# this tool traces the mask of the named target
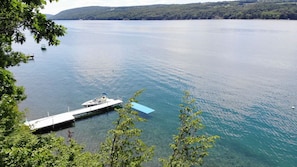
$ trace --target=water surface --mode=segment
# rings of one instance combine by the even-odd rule
[[[40,118],[49,114],[55,114],[67,111],[68,106],[71,109],[81,108],[80,104],[105,92],[111,97],[126,100],[138,90],[145,88],[145,92],[139,97],[139,102],[157,110],[145,118],[149,120],[139,126],[144,130],[143,137],[148,144],[156,145],[156,157],[160,157],[167,156],[169,151],[168,145],[178,125],[178,107],[184,90],[189,90],[197,100],[199,109],[203,110],[203,122],[206,126],[204,133],[221,136],[216,145],[210,152],[210,156],[206,160],[205,166],[293,166],[297,164],[297,111],[290,108],[297,103],[297,37],[297,21],[265,21],[255,20],[251,21],[235,20],[206,20],[204,21],[57,21],[68,28],[66,36],[61,38],[61,44],[57,47],[48,47],[46,51],[40,51],[40,44],[34,44],[33,40],[28,37],[26,45],[14,47],[35,56],[35,60],[27,64],[12,68],[19,85],[25,86],[28,99],[21,104],[22,108],[28,108],[30,112],[26,114],[28,119]],[[74,133],[74,138],[86,146],[88,150],[95,151],[98,147],[99,143],[104,140],[106,133],[111,127],[116,115],[115,111],[76,122],[75,127],[71,128]],[[66,136],[68,130],[58,131],[59,135]],[[157,166],[157,158],[148,165]]]

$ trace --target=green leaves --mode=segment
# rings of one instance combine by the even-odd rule
[[[42,39],[43,39],[47,40],[49,45],[57,45],[59,44],[59,40],[56,38],[65,34],[66,30],[67,29],[60,25],[56,25],[53,21],[49,20],[46,19],[45,15],[44,15],[40,13],[36,13],[31,19],[31,25],[30,30],[31,32],[34,36],[34,38],[38,44]]]
[[[18,104],[26,98],[23,87],[17,87],[15,84],[16,81],[11,73],[5,69],[9,67],[18,65],[22,62],[27,62],[27,57],[24,53],[12,51],[12,43],[23,43],[27,40],[22,30],[29,30],[38,44],[43,39],[47,40],[49,45],[58,45],[60,41],[56,38],[64,35],[66,30],[63,26],[57,25],[52,21],[46,19],[45,15],[39,13],[39,9],[47,2],[43,0],[4,0],[0,2],[0,106],[0,164],[3,166],[38,166],[46,167],[57,166],[65,167],[80,166],[108,166],[112,167],[133,166],[140,166],[144,163],[152,159],[153,155],[154,147],[146,145],[140,138],[143,130],[136,128],[136,123],[146,121],[138,115],[138,113],[131,108],[131,102],[136,102],[136,98],[143,92],[143,90],[136,92],[134,96],[123,107],[115,110],[119,116],[114,123],[114,129],[110,130],[106,139],[101,145],[99,153],[84,152],[82,147],[72,140],[67,143],[65,139],[57,137],[51,134],[41,136],[32,134],[29,129],[23,125],[22,118],[22,114],[18,109]],[[207,149],[211,147],[217,136],[198,136],[197,133],[203,126],[200,117],[201,111],[196,111],[195,100],[186,92],[181,107],[179,116],[180,122],[179,133],[173,136],[174,142],[170,144],[173,154],[167,159],[160,160],[164,166],[189,166],[202,164],[204,156],[208,155]]]
[[[22,53],[18,52],[14,52],[11,47],[12,43],[18,43],[22,44],[27,40],[22,30],[29,30],[32,34],[36,42],[39,43],[43,39],[47,40],[49,45],[58,45],[59,41],[57,37],[63,36],[66,32],[66,28],[60,25],[56,25],[52,20],[47,20],[45,15],[40,13],[38,9],[43,8],[43,5],[47,2],[44,0],[21,0],[23,1],[15,0],[5,0],[0,3],[0,60],[0,68],[6,68],[12,66],[18,65],[22,62],[27,62],[27,57]]]
[[[124,166],[141,166],[142,163],[148,161],[152,158],[153,154],[154,147],[149,147],[139,138],[143,130],[136,128],[135,123],[144,121],[144,119],[138,116],[137,112],[132,110],[131,106],[131,102],[135,101],[137,96],[143,91],[137,91],[133,97],[129,99],[129,103],[125,104],[122,108],[116,109],[120,117],[114,122],[115,127],[108,132],[108,136],[105,142],[101,143],[101,145],[99,153],[100,157],[100,161],[103,166],[109,166],[113,167]]]
[[[39,11],[47,1],[43,0],[5,0],[0,2],[0,104],[0,144],[1,148],[0,153],[0,164],[4,166],[84,166],[109,166],[113,167],[126,166],[140,166],[144,163],[152,159],[153,155],[154,147],[146,145],[140,138],[142,131],[136,127],[136,123],[146,121],[138,116],[138,112],[134,111],[131,107],[131,102],[135,102],[137,97],[143,92],[143,90],[136,92],[134,96],[123,107],[115,110],[119,116],[114,123],[114,129],[110,130],[106,139],[101,145],[99,154],[94,153],[84,152],[82,147],[72,140],[67,144],[64,139],[51,135],[40,136],[34,135],[30,132],[28,127],[24,127],[22,120],[22,114],[18,109],[18,103],[25,99],[24,88],[15,86],[16,81],[11,74],[6,68],[18,65],[22,62],[27,62],[27,57],[24,53],[12,51],[12,43],[23,43],[27,40],[22,30],[29,30],[38,44],[43,39],[48,40],[48,45],[58,45],[60,41],[56,38],[64,35],[66,30],[63,26],[57,25],[52,21],[46,19],[45,15],[41,14]],[[217,137],[215,136],[197,136],[197,130],[204,128],[199,117],[202,111],[195,111],[195,100],[190,97],[189,93],[185,93],[184,102],[181,106],[179,118],[181,123],[178,134],[173,137],[174,141],[170,146],[174,153],[167,159],[161,161],[164,166],[189,166],[203,163],[202,159],[208,154],[206,149],[210,148]]]
[[[169,145],[172,150],[172,155],[167,159],[160,159],[161,163],[165,166],[184,166],[184,167],[196,165],[203,165],[203,158],[208,155],[207,150],[212,147],[213,142],[214,143],[215,139],[220,138],[217,136],[211,136],[199,135],[197,132],[204,127],[201,120],[200,115],[203,111],[196,111],[196,103],[194,98],[190,96],[189,92],[185,92],[183,99],[183,103],[179,106],[181,107],[179,117],[180,121],[180,125],[178,134],[173,136],[173,143]]]
[[[17,104],[21,101],[25,99],[26,97],[24,94],[24,88],[22,87],[17,87],[15,84],[16,81],[13,77],[12,73],[4,69],[0,68],[0,119],[0,130],[2,133],[2,135],[7,135],[14,131],[18,126],[22,115],[18,110]]]
[[[0,155],[0,164],[7,166],[59,166],[63,167],[68,166],[108,166],[112,167],[129,166],[141,166],[146,162],[152,159],[154,150],[154,146],[147,146],[140,138],[142,130],[137,128],[135,123],[145,121],[131,107],[131,102],[135,101],[139,91],[121,108],[117,110],[119,116],[114,123],[115,127],[109,131],[106,140],[102,143],[98,153],[85,152],[82,146],[78,145],[74,140],[70,140],[66,143],[64,138],[57,137],[51,134],[42,136],[34,135],[30,132],[29,128],[24,126],[21,121],[21,116],[16,106],[17,100],[7,94],[13,95],[14,89],[14,81],[10,73],[4,70],[1,77],[7,79],[7,85],[12,85],[12,89],[2,89],[8,92],[2,95],[0,106],[0,111],[1,118],[0,127],[0,144],[1,148]],[[173,136],[173,143],[169,145],[173,153],[166,159],[159,159],[164,166],[185,166],[202,165],[204,157],[208,155],[207,150],[212,147],[218,136],[197,135],[197,131],[203,128],[200,118],[201,111],[195,111],[195,101],[187,96],[184,102],[181,106],[179,118],[180,118],[180,125],[178,134]]]
[[[100,162],[102,162],[102,166],[141,166],[142,163],[151,159],[155,147],[148,147],[139,137],[142,131],[135,127],[135,122],[144,120],[142,119],[137,119],[140,117],[131,108],[131,104],[129,103],[117,110],[119,117],[114,123],[115,124],[115,128],[109,131],[109,135],[104,143],[102,143],[99,153],[100,157]],[[204,127],[199,116],[201,115],[202,111],[196,111],[195,99],[191,97],[189,93],[185,92],[183,103],[179,106],[181,107],[179,116],[180,120],[180,125],[178,134],[173,136],[173,143],[169,144],[173,154],[166,159],[160,159],[160,160],[164,167],[171,166],[180,166],[189,167],[195,165],[203,165],[203,158],[208,155],[207,150],[212,147],[215,140],[219,138],[218,136],[213,136],[199,135],[198,131]],[[129,99],[129,102],[133,102],[141,92],[136,92],[135,96]]]
[[[0,159],[0,164],[3,166],[17,166],[15,167],[24,166],[33,166],[50,167],[55,166],[59,167],[86,166],[99,166],[99,163],[95,160],[98,159],[98,155],[94,153],[84,152],[82,147],[72,140],[67,144],[63,138],[51,134],[39,136],[40,135],[33,135],[27,127],[23,126],[4,138],[1,142]]]
[[[19,87],[15,85],[16,81],[11,73],[5,68],[18,65],[22,62],[27,62],[28,58],[24,53],[12,51],[12,43],[18,43],[23,44],[26,39],[23,30],[27,29],[35,34],[39,34],[38,40],[44,39],[48,40],[50,45],[57,45],[59,42],[56,36],[62,36],[65,32],[65,28],[56,24],[51,21],[46,20],[45,16],[39,13],[39,8],[47,2],[44,0],[2,0],[0,3],[0,85],[0,146],[0,162],[1,166],[72,166],[76,166],[76,164],[80,164],[81,157],[88,158],[89,154],[81,154],[82,148],[76,144],[66,145],[63,139],[55,137],[51,135],[43,136],[37,136],[32,134],[28,127],[24,127],[22,120],[22,114],[18,109],[18,104],[26,98],[23,87]]]

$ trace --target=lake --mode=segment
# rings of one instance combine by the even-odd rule
[[[138,99],[140,103],[157,110],[144,118],[148,121],[139,125],[143,132],[142,136],[145,142],[150,145],[156,145],[155,158],[148,166],[159,166],[157,157],[167,157],[170,150],[168,145],[172,140],[172,135],[177,133],[179,108],[184,90],[188,90],[197,101],[198,109],[203,111],[202,117],[205,128],[202,132],[211,135],[217,135],[221,137],[210,151],[210,155],[206,158],[204,166],[264,166],[297,166],[297,110],[291,107],[297,104],[297,28],[297,21],[235,20],[192,20],[190,21],[56,21],[68,28],[66,36],[60,38],[61,44],[56,47],[47,47],[47,51],[42,51],[39,44],[35,44],[31,37],[27,36],[27,42],[21,46],[15,44],[14,48],[35,56],[35,60],[17,67],[10,68],[14,73],[19,85],[23,85],[26,89],[27,99],[21,105],[22,110],[27,108],[26,116],[28,120],[39,118],[45,116],[65,112],[69,109],[76,109],[81,107],[81,103],[98,96],[105,92],[111,98],[120,98],[126,101],[138,90],[146,89]],[[83,120],[77,121],[70,130],[74,132],[72,136],[88,150],[96,151],[100,142],[104,140],[107,132],[111,127],[117,115],[114,111]],[[67,136],[67,129],[57,132],[58,135]]]

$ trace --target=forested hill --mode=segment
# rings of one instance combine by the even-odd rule
[[[178,5],[155,5],[145,6],[123,7],[100,7],[96,6],[77,8],[63,11],[51,17],[50,19],[61,20],[135,20],[172,20],[195,19],[286,19],[297,20],[297,1],[295,0],[284,1],[266,0],[255,1],[247,0],[245,1],[231,1],[225,2],[203,3],[198,3]]]

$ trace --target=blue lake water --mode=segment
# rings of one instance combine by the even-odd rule
[[[25,86],[28,98],[21,104],[21,108],[29,110],[26,115],[28,120],[67,111],[67,108],[74,109],[81,107],[81,103],[98,96],[105,91],[112,98],[121,98],[125,101],[137,91],[144,88],[145,92],[139,97],[139,102],[156,110],[155,112],[146,117],[148,121],[138,126],[143,130],[143,138],[148,144],[157,146],[155,152],[156,158],[147,166],[158,166],[157,158],[167,156],[170,143],[178,125],[178,110],[184,90],[189,90],[197,100],[198,108],[202,110],[203,123],[206,127],[203,132],[212,135],[217,135],[221,137],[210,151],[210,155],[205,161],[205,166],[283,166],[288,167],[297,165],[297,110],[292,110],[292,106],[297,105],[297,21],[223,20],[206,20],[202,21],[56,21],[68,28],[67,35],[61,38],[61,44],[56,47],[48,47],[46,51],[41,51],[40,44],[35,44],[29,36],[25,45],[13,47],[35,56],[35,60],[17,67],[11,68],[19,84]],[[107,131],[111,128],[116,116],[114,111],[76,122],[71,129],[74,133],[74,138],[89,150],[96,151],[100,142],[104,140]],[[58,135],[67,136],[67,130],[57,131]]]

